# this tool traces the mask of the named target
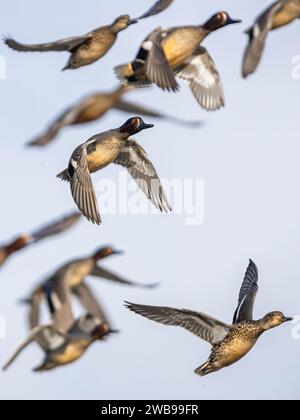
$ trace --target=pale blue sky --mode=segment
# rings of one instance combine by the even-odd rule
[[[207,120],[206,128],[194,131],[155,121],[155,128],[138,136],[141,143],[147,150],[162,178],[205,179],[205,223],[198,227],[187,227],[180,216],[106,216],[100,229],[85,222],[68,234],[27,251],[10,262],[1,272],[0,314],[7,318],[7,339],[0,343],[0,364],[4,362],[27,332],[24,321],[25,309],[16,305],[17,300],[25,295],[37,281],[67,259],[86,254],[102,243],[110,243],[126,251],[126,255],[107,262],[111,268],[141,282],[161,281],[161,287],[154,291],[135,290],[90,280],[105,303],[115,327],[123,331],[120,335],[93,346],[84,358],[72,366],[44,375],[32,374],[31,369],[40,363],[42,353],[34,346],[26,350],[7,374],[0,373],[0,398],[75,399],[130,399],[299,398],[299,342],[291,339],[291,326],[284,326],[265,335],[251,354],[233,367],[203,379],[192,372],[205,361],[209,353],[209,346],[186,332],[157,325],[130,313],[122,306],[124,299],[140,303],[199,309],[228,322],[232,319],[242,278],[250,256],[257,262],[260,272],[260,290],[255,311],[257,318],[272,310],[281,310],[290,315],[299,314],[300,288],[299,284],[300,236],[299,98],[300,82],[292,79],[292,57],[299,54],[299,22],[272,34],[261,66],[257,74],[246,82],[240,78],[241,60],[246,40],[243,31],[269,1],[254,0],[250,2],[175,0],[174,5],[162,15],[141,22],[120,35],[118,43],[101,62],[74,72],[60,72],[68,57],[65,53],[42,54],[18,54],[1,45],[0,52],[7,59],[7,81],[0,81],[1,137],[2,144],[1,175],[1,240],[30,229],[71,209],[73,205],[68,188],[54,177],[66,164],[73,149],[94,134],[119,125],[127,118],[115,111],[95,124],[65,130],[56,145],[40,151],[25,149],[22,145],[68,104],[93,90],[108,90],[117,84],[111,68],[132,58],[141,40],[155,27],[201,23],[216,11],[226,8],[235,18],[243,18],[243,24],[230,27],[212,35],[205,43],[217,64],[224,82],[227,106],[220,112],[208,114],[199,108],[184,83],[178,95],[167,94],[156,89],[133,93],[132,98],[178,116]],[[14,0],[1,5],[0,31],[25,42],[47,41],[82,33],[109,22],[124,12],[136,16],[151,6],[154,0],[109,1],[87,0],[81,3],[68,0],[28,1]],[[110,167],[101,176],[117,179],[120,168]]]

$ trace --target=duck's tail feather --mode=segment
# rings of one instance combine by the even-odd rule
[[[202,377],[206,376],[214,372],[213,368],[212,367],[210,362],[206,362],[206,363],[202,365],[202,366],[195,370],[195,374],[196,374]]]
[[[125,83],[127,82],[126,73],[127,67],[128,69],[128,64],[122,64],[124,65],[119,65],[115,67],[114,68],[114,72],[117,78],[120,82]]]
[[[58,178],[62,180],[63,181],[70,182],[70,177],[67,169],[65,169],[65,170],[58,174],[57,177]]]

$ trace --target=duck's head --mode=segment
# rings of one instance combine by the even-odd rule
[[[293,318],[289,317],[287,317],[281,312],[272,312],[268,314],[262,319],[262,324],[264,329],[267,330],[275,328],[285,323],[293,321]]]
[[[126,29],[130,26],[139,22],[138,21],[137,19],[131,19],[129,15],[120,15],[113,23],[113,27],[116,32],[119,32]]]
[[[107,322],[102,322],[104,323],[99,324],[94,330],[92,334],[94,340],[101,340],[105,339],[108,335],[112,334],[116,334],[120,332],[116,330],[112,330]]]
[[[227,12],[223,11],[221,11],[213,16],[204,24],[204,28],[211,32],[227,26],[230,25],[240,23],[243,21],[235,19],[234,19],[230,17],[230,16]]]
[[[94,257],[95,261],[98,261],[104,259],[113,255],[122,255],[123,253],[123,251],[121,251],[117,250],[112,247],[106,246],[108,247],[103,247],[99,249],[95,252]]]
[[[120,132],[126,134],[130,135],[130,136],[138,133],[144,130],[149,129],[154,127],[154,125],[152,124],[146,124],[141,117],[135,117],[131,118],[127,121],[126,121],[124,125],[120,127]]]

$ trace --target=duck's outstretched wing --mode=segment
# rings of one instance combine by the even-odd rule
[[[140,305],[129,303],[125,303],[128,309],[135,313],[151,320],[165,325],[181,327],[189,331],[212,345],[214,345],[222,341],[228,334],[231,331],[232,327],[212,318],[206,314],[185,310],[181,310],[164,307],[157,307]]]
[[[155,169],[152,163],[149,159],[144,149],[134,140],[128,140],[119,156],[115,161],[115,163],[127,168],[130,174],[141,189],[152,202],[156,208],[163,212],[169,212],[171,209],[163,189],[161,182]]]
[[[37,342],[45,352],[51,349],[52,346],[57,347],[65,342],[65,337],[61,335],[53,329],[53,325],[47,325],[41,326],[34,328],[29,335],[20,345],[14,353],[3,367],[3,370],[7,370],[17,358],[24,349],[33,342]]]
[[[122,277],[115,273],[109,270],[99,266],[96,266],[93,270],[90,275],[94,277],[102,278],[122,285],[149,289],[154,288],[159,284],[157,283],[147,284],[143,284],[131,281]]]
[[[258,271],[257,267],[251,259],[244,278],[244,280],[240,292],[238,306],[234,316],[233,325],[244,321],[253,321],[253,312],[255,301],[256,296],[258,291]]]
[[[77,212],[74,212],[65,216],[60,219],[45,226],[35,231],[31,235],[33,242],[37,242],[49,237],[57,235],[64,232],[74,226],[81,218],[81,214]]]
[[[108,324],[108,320],[104,310],[98,299],[93,292],[90,287],[83,283],[73,289],[73,292],[83,306],[87,311],[90,314],[96,317],[102,322],[107,322]]]
[[[75,123],[78,116],[86,104],[86,101],[70,107],[66,110],[54,120],[46,130],[46,131],[29,142],[27,146],[35,146],[40,147],[45,146],[52,142],[57,136],[62,129],[67,126],[71,125]]]
[[[175,0],[158,0],[147,12],[137,19],[139,20],[144,19],[149,17],[154,16],[162,12],[168,8],[173,2]]]
[[[193,94],[200,105],[200,106],[209,111],[214,111],[219,109],[225,105],[224,93],[220,75],[212,58],[204,47],[199,47],[192,57],[177,70],[176,75],[182,79],[188,81]]]
[[[244,56],[243,60],[242,73],[243,77],[246,78],[255,72],[261,60],[262,56],[264,50],[267,37],[269,32],[272,28],[272,21],[273,17],[282,7],[282,1],[278,1],[270,7],[258,17],[253,27],[252,27],[246,32],[249,36],[249,40]]]
[[[204,125],[204,121],[199,120],[197,121],[189,121],[159,112],[139,104],[134,103],[123,100],[120,100],[118,104],[114,106],[114,109],[117,109],[121,111],[126,112],[132,115],[140,115],[149,117],[156,118],[171,122],[178,125],[184,126],[190,128],[196,128],[200,127]]]
[[[4,37],[4,41],[7,46],[12,49],[21,52],[41,52],[58,51],[56,52],[63,51],[72,51],[73,49],[78,47],[91,38],[91,35],[83,35],[85,36],[72,37],[60,40],[54,42],[38,44],[23,44],[18,42],[12,38],[8,37]]]
[[[145,73],[148,80],[164,90],[171,91],[175,92],[179,90],[179,86],[176,80],[172,69],[169,64],[162,46],[161,42],[163,34],[161,28],[157,28],[157,29],[153,31],[147,39],[142,45],[142,49],[147,53],[147,57],[145,61]]]
[[[71,191],[74,201],[83,215],[90,221],[95,224],[100,225],[101,223],[101,219],[96,196],[93,186],[91,177],[89,172],[87,158],[87,144],[84,144],[76,149],[71,158],[68,171],[68,174],[70,178]],[[57,176],[64,180],[65,171]]]

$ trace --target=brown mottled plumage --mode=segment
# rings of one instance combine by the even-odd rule
[[[292,320],[292,318],[287,318],[280,312],[271,312],[259,321],[253,321],[253,308],[258,288],[258,273],[256,265],[250,261],[240,292],[238,307],[235,313],[234,318],[233,325],[226,324],[211,317],[203,313],[195,312],[187,310],[179,310],[171,308],[146,306],[127,303],[126,306],[132,311],[155,322],[170,326],[179,326],[191,332],[212,345],[212,352],[207,362],[195,371],[196,374],[203,376],[216,372],[235,363],[244,357],[255,345],[260,336],[265,332],[282,324]]]

